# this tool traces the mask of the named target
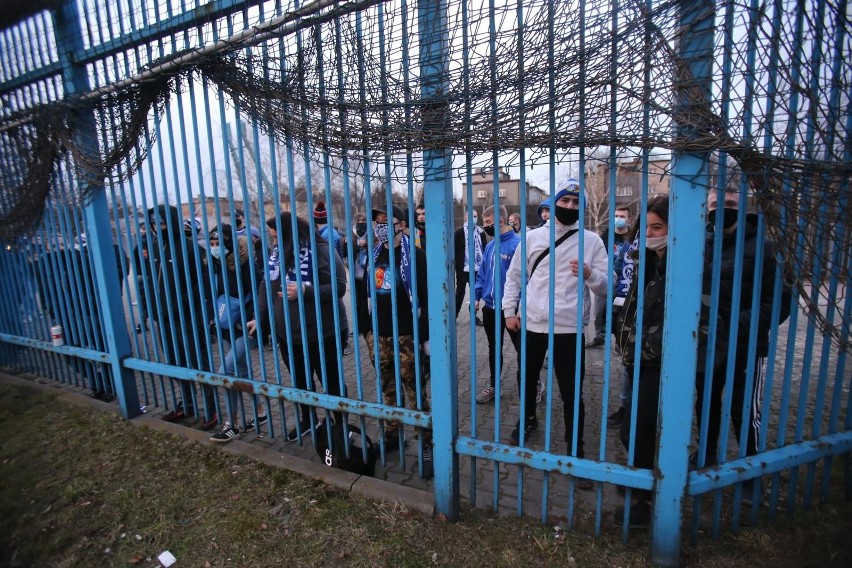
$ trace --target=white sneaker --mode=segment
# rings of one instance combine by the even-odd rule
[[[540,378],[537,384],[536,399],[536,403],[539,404],[542,402],[544,393],[544,387],[543,383]]]
[[[495,389],[491,385],[484,387],[476,397],[476,402],[481,404],[489,402],[495,399]]]

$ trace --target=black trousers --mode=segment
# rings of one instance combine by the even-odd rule
[[[462,270],[456,270],[456,292],[455,296],[456,308],[456,317],[457,319],[460,312],[465,295],[466,288],[469,284],[469,273]],[[474,271],[473,275],[474,281],[476,276]]]
[[[558,385],[563,403],[563,414],[566,428],[565,435],[569,454],[573,451],[572,442],[574,431],[574,413],[576,377],[577,334],[554,334],[553,353],[554,375]],[[547,354],[548,334],[526,331],[526,383],[524,404],[527,419],[536,415],[536,389],[540,371]],[[579,394],[578,439],[578,454],[582,452],[585,412],[582,390],[585,372],[585,347],[580,336],[581,362],[579,372]],[[519,375],[519,392],[521,379]]]
[[[748,424],[748,431],[746,443],[746,456],[757,454],[761,417],[759,405],[762,394],[765,358],[757,357],[755,361],[755,375],[751,392],[747,393],[747,355],[739,354],[736,359],[732,380],[732,401],[730,413],[735,430],[734,434],[738,441],[742,427],[744,403],[749,402],[745,413]],[[722,365],[714,369],[709,412],[707,439],[707,460],[714,461],[717,457],[717,450],[720,436],[724,390],[726,386],[727,365]],[[704,396],[705,376],[704,372],[698,372],[697,379],[696,415],[700,422]],[[726,355],[716,353],[717,357]]]
[[[161,329],[161,336],[165,361],[172,365],[205,371],[211,371],[208,347],[203,328],[199,326],[195,331],[195,336],[192,326],[172,325],[172,321],[167,314],[163,319]],[[195,392],[192,381],[180,380],[181,397],[186,415],[195,415]],[[211,385],[201,384],[202,392],[208,418],[217,412],[215,390]],[[196,311],[196,317],[201,318],[200,311]],[[188,307],[184,314],[189,317]],[[196,334],[198,347],[196,350]]]
[[[325,368],[327,384],[326,394],[341,396],[339,367],[338,367],[335,337],[331,335],[324,338],[324,350],[320,349],[319,341],[308,343],[308,360],[305,359],[302,345],[293,345],[293,365],[291,369],[288,348],[286,339],[279,338],[279,346],[282,359],[293,380],[295,388],[305,390],[316,391],[314,375],[322,381],[323,364]],[[312,407],[298,404],[299,413],[302,424],[309,423]],[[335,421],[340,422],[343,414],[335,411]],[[345,387],[342,396],[346,396]]]
[[[483,305],[482,312],[482,316],[484,328],[488,343],[488,347],[490,378],[490,385],[495,388],[496,366],[496,352],[498,347],[495,335],[495,328],[496,310]],[[508,333],[517,354],[520,348],[520,336],[519,332],[512,331],[505,328],[505,312],[501,312],[499,349],[502,351],[504,337]],[[520,366],[518,369],[518,381],[520,381]]]
[[[661,367],[656,365],[642,365],[640,369],[639,380],[635,387],[637,391],[636,433],[634,459],[634,467],[653,470],[657,443],[659,408],[659,397],[661,382]],[[625,403],[625,413],[622,418],[620,437],[625,448],[629,449],[630,431],[632,416],[632,401],[628,399]]]

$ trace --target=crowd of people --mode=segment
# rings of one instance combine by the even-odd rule
[[[497,392],[496,353],[502,351],[502,334],[495,338],[497,328],[508,333],[518,357],[517,379],[521,410],[520,419],[511,434],[511,443],[522,444],[538,429],[537,403],[542,401],[540,375],[552,334],[553,375],[561,398],[568,455],[583,457],[585,349],[606,345],[608,312],[614,349],[624,365],[613,367],[621,378],[620,407],[607,419],[618,428],[625,448],[634,445],[634,466],[653,470],[657,443],[665,305],[669,211],[669,195],[652,196],[647,203],[644,240],[638,235],[639,221],[632,222],[629,206],[614,210],[612,234],[580,231],[580,184],[572,179],[558,185],[553,200],[544,201],[537,210],[542,223],[520,236],[520,216],[489,208],[483,213],[485,234],[494,238],[484,246],[481,263],[476,267],[475,310],[482,308],[489,353],[489,380],[476,397],[478,404],[494,401]],[[731,391],[731,419],[738,434],[747,420],[745,456],[757,454],[761,418],[760,405],[772,317],[777,263],[772,243],[758,241],[756,215],[740,211],[739,191],[724,191],[721,207],[716,190],[708,193],[708,228],[704,258],[704,278],[699,331],[695,415],[701,420],[705,397],[710,397],[705,439],[697,440],[698,449],[690,458],[691,469],[716,465],[725,389]],[[627,521],[634,526],[647,525],[652,514],[651,492],[635,491]],[[781,278],[778,323],[783,323],[789,315],[792,294],[788,282]],[[752,319],[756,319],[756,361],[749,363],[748,348]],[[594,333],[588,344],[582,339],[583,330],[591,323],[591,293],[595,295]],[[501,326],[495,326],[495,301],[502,296]],[[526,357],[522,373],[520,333],[523,329]],[[757,285],[761,291],[757,306],[752,306],[752,294]],[[517,254],[521,238],[525,238],[526,257]],[[591,488],[589,480],[576,480],[579,488]],[[615,515],[618,523],[626,519],[622,508]],[[742,242],[742,256],[737,254],[737,238]],[[716,248],[721,263],[713,266]],[[734,301],[735,290],[740,290],[740,301]],[[632,424],[636,426],[633,441],[630,435]],[[637,317],[641,296],[642,318]],[[707,345],[714,330],[713,346]],[[579,265],[581,245],[583,265]],[[636,405],[632,405],[635,385]],[[713,285],[714,275],[721,284]]]
[[[266,221],[265,235],[237,209],[231,221],[203,232],[197,219],[182,222],[177,208],[165,204],[149,209],[131,256],[137,283],[139,333],[152,331],[166,364],[212,372],[211,347],[219,343],[222,355],[216,373],[238,378],[258,378],[251,366],[251,352],[274,342],[295,388],[347,397],[347,384],[340,357],[351,353],[350,335],[361,338],[376,372],[383,404],[429,411],[429,342],[425,208],[420,204],[411,212],[393,205],[354,214],[349,230],[336,230],[324,202],[319,201],[308,219],[286,212]],[[581,228],[582,187],[574,178],[558,184],[552,199],[542,202],[537,210],[540,223],[522,232],[521,217],[502,206],[485,208],[481,223],[473,209],[454,233],[456,284],[454,298],[457,318],[468,290],[475,324],[483,327],[488,349],[488,376],[474,398],[481,405],[499,400],[504,334],[509,336],[516,359],[520,417],[510,435],[511,444],[526,445],[539,427],[539,405],[560,394],[566,454],[583,459],[585,350],[611,344],[623,364],[612,367],[619,379],[619,408],[607,418],[620,432],[625,448],[633,444],[635,467],[654,468],[660,390],[667,263],[669,196],[650,197],[644,216],[645,234],[640,238],[638,220],[627,206],[615,208],[612,227],[600,235]],[[771,322],[776,262],[771,243],[758,242],[753,216],[740,211],[739,193],[708,193],[708,224],[698,358],[696,413],[699,417],[709,396],[706,434],[691,462],[695,468],[716,465],[724,390],[730,387],[733,403],[731,416],[738,431],[747,420],[746,456],[756,453],[760,423],[759,401]],[[202,383],[200,402],[191,381],[179,381],[179,398],[164,420],[199,419],[202,428],[212,430],[211,441],[224,443],[265,424],[270,417],[260,397],[252,396],[249,411],[239,390],[229,388],[221,411],[214,387]],[[297,404],[297,418],[285,438],[292,443],[313,432],[322,422],[311,405]],[[633,524],[647,523],[651,513],[650,493],[636,491],[628,520]],[[762,286],[757,312],[756,363],[747,360],[754,286]],[[403,449],[406,442],[396,421],[382,424],[387,453]],[[423,476],[433,476],[431,431],[421,430]],[[100,378],[94,390],[97,397],[112,397],[111,379]],[[782,283],[780,322],[788,316],[791,290]],[[541,380],[542,368],[551,363],[555,385],[551,388]],[[348,290],[355,298],[351,326],[343,299]],[[331,412],[325,418],[336,423],[347,420],[342,412]],[[714,272],[720,282],[715,305],[711,302]],[[593,321],[595,329],[587,343],[583,332]],[[579,488],[591,487],[589,480],[575,479]],[[716,329],[713,347],[708,345],[710,328]],[[738,238],[744,253],[736,258]],[[722,262],[714,269],[714,252]],[[742,298],[734,303],[735,287]],[[735,409],[750,408],[746,416]]]

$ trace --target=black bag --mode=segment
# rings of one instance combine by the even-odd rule
[[[361,475],[373,476],[375,472],[375,467],[378,456],[377,448],[369,437],[362,434],[358,427],[351,425],[347,425],[349,457],[346,453],[346,446],[344,442],[344,431],[343,424],[333,424],[331,431],[331,441],[332,445],[330,449],[327,428],[328,421],[324,421],[316,430],[316,450],[325,465],[329,467],[335,467]],[[362,448],[362,440],[366,447],[366,462]]]

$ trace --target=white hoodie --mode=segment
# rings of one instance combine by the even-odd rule
[[[599,297],[605,297],[607,293],[607,282],[608,256],[601,238],[593,232],[584,229],[584,254],[581,260],[579,253],[580,231],[570,237],[549,253],[555,257],[554,294],[554,334],[577,333],[577,313],[579,277],[572,274],[570,262],[575,259],[591,266],[591,276],[584,281],[583,298],[583,325],[589,324],[591,305],[590,289]],[[522,258],[520,245],[513,257],[506,276],[506,282],[502,305],[506,318],[517,313],[523,316],[523,307],[519,305],[521,297],[521,262],[526,261],[527,265],[526,275],[528,279],[536,260],[550,245],[550,220],[545,225],[526,234],[526,258]],[[526,295],[526,312],[527,330],[539,333],[547,333],[549,328],[550,286],[550,254],[541,261],[527,284]],[[578,222],[568,227],[555,223],[556,241],[567,231],[578,229]]]

